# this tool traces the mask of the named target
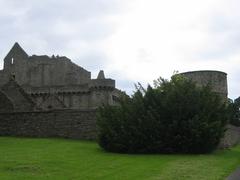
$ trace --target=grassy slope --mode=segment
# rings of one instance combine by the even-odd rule
[[[203,179],[212,180],[223,179],[240,164],[240,146],[233,148],[232,150],[218,151],[210,155],[127,155],[108,153],[102,151],[95,142],[90,142],[59,139],[42,139],[16,138],[0,137],[0,180],[9,179],[13,180],[26,179],[55,179],[59,180],[82,179],[125,179],[139,179],[188,180],[205,180]]]

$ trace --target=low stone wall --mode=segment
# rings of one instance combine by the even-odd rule
[[[96,110],[60,110],[56,111],[32,112],[24,112],[4,113],[0,113],[0,135],[5,136],[17,136],[38,137],[60,137],[78,139],[86,139],[90,140],[92,139],[96,139]]]
[[[96,118],[96,110],[52,110],[54,111],[32,112],[18,112],[4,113],[0,113],[0,136],[12,136],[35,137],[59,137],[76,139],[95,140],[97,135]],[[240,142],[240,127],[229,125],[226,132],[224,137],[221,142],[219,146],[221,148],[226,148],[234,146]]]
[[[232,125],[228,125],[227,130],[225,133],[225,135],[220,144],[220,148],[228,148],[233,146],[239,143],[240,141],[240,127],[237,127]]]

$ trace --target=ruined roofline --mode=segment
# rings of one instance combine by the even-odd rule
[[[21,53],[20,54],[26,57],[29,57],[27,53],[25,51],[18,43],[19,42],[15,42],[11,49],[10,50],[7,54],[4,59],[8,58],[9,56],[13,56],[13,55]]]
[[[73,62],[72,60],[65,56],[54,55],[50,56],[46,55],[36,55],[34,54],[30,56],[26,53],[24,49],[20,46],[18,42],[15,42],[11,49],[10,50],[7,54],[4,59],[12,58],[16,55],[20,55],[19,54],[24,57],[25,57],[24,59],[32,61],[32,60],[41,61],[49,61],[47,60],[54,61],[67,61],[71,63],[72,63],[72,65],[76,66],[82,70],[84,70],[89,73],[92,73],[79,65]]]
[[[65,56],[60,56],[56,55],[58,56],[52,55],[53,56],[43,55],[34,55],[36,54],[33,55],[28,57],[28,60],[31,61],[37,61],[41,62],[42,60],[43,64],[46,60],[47,64],[49,62],[66,61],[70,63],[74,66],[75,66],[80,69],[89,72],[87,73],[91,73],[91,72],[87,70],[81,66],[80,66],[67,57]]]
[[[69,59],[69,58],[65,56],[61,56],[57,55],[55,57],[54,53],[52,56],[46,55],[38,55],[34,54],[30,56],[29,55],[29,59],[31,59],[35,60],[35,58],[47,58],[55,60],[59,59],[62,60],[60,59],[65,59],[71,61],[71,59]]]

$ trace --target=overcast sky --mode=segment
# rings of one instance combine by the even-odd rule
[[[0,56],[2,68],[2,60],[16,41],[22,46],[29,55],[35,54],[39,55],[46,54],[50,56],[53,54],[64,55],[70,58],[77,64],[92,72],[92,78],[96,77],[99,70],[103,69],[106,76],[116,80],[117,87],[130,93],[134,90],[134,83],[139,82],[143,84],[151,83],[160,76],[169,79],[174,71],[183,72],[197,70],[217,70],[227,72],[228,78],[229,98],[235,98],[240,96],[240,23],[240,0],[151,0],[43,0],[39,1],[27,0],[0,0]]]

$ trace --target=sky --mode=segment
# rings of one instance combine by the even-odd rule
[[[152,83],[154,79],[161,77],[169,79],[174,71],[182,72],[200,70],[214,70],[223,71],[228,74],[228,87],[229,97],[234,99],[240,96],[240,47],[240,0],[234,0],[145,0],[43,0],[39,1],[25,0],[0,0],[0,68],[2,68],[3,59],[15,42],[18,42],[29,55],[54,55],[67,56],[75,63],[92,72],[92,78],[96,78],[99,71],[104,70],[105,76],[116,80],[116,87],[130,94],[134,91],[134,84],[140,82],[145,86]]]

